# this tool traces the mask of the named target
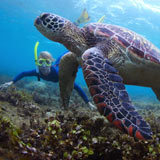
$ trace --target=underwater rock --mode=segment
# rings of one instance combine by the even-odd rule
[[[30,104],[27,108],[28,109],[32,112],[34,112],[40,109],[40,107],[34,104]]]
[[[24,106],[28,103],[32,102],[33,100],[32,101],[32,96],[28,94],[24,91],[22,90],[18,90],[13,86],[11,87],[5,91],[0,91],[0,101],[6,101],[14,105],[15,106]]]
[[[43,94],[47,93],[46,92],[47,86],[46,88],[46,83],[38,81],[39,82],[35,81],[32,81],[32,82],[25,84],[25,88],[28,90],[33,92],[33,91]]]
[[[47,95],[39,94],[39,92],[35,92],[31,93],[33,94],[33,100],[37,103],[41,105],[53,105],[57,103],[58,105],[59,101],[59,97],[55,97],[54,94],[51,96]]]
[[[7,75],[2,75],[1,73],[0,78],[0,84],[5,84],[3,83],[8,82],[13,78]]]

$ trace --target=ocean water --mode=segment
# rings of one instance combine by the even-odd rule
[[[1,59],[0,68],[0,73],[3,74],[9,75],[13,77],[17,74],[23,71],[33,69],[35,68],[34,59],[34,53],[33,51],[36,41],[39,41],[40,43],[38,51],[46,50],[52,53],[53,57],[56,58],[66,51],[66,48],[60,44],[52,42],[40,34],[33,25],[35,18],[43,12],[50,12],[55,13],[64,17],[72,21],[75,21],[81,13],[84,8],[86,8],[91,18],[91,22],[95,22],[104,15],[105,15],[104,23],[109,23],[119,25],[130,29],[144,36],[145,37],[158,47],[160,48],[160,0],[113,0],[47,0],[0,0],[0,55]],[[132,99],[139,101],[159,103],[156,99],[154,94],[150,88],[131,86],[126,86],[129,93]],[[83,86],[86,86],[82,73],[80,68],[76,81]]]

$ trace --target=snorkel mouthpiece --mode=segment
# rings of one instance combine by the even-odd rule
[[[40,71],[43,75],[47,76],[51,71],[51,67],[44,65],[40,66],[39,67]]]

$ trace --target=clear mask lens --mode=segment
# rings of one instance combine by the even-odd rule
[[[40,66],[44,65],[47,66],[51,66],[52,65],[52,61],[49,59],[39,59],[37,65]]]

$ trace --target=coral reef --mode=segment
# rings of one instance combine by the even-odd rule
[[[28,94],[24,91],[22,90],[18,90],[13,86],[11,87],[5,91],[0,91],[0,101],[6,101],[14,105],[15,106],[23,106],[31,102],[32,100],[32,96]]]
[[[71,108],[67,111],[55,111],[50,118],[45,118],[40,122],[38,118],[31,115],[30,118],[29,124],[25,124],[25,120],[18,129],[8,118],[0,117],[0,153],[1,157],[8,159],[27,160],[58,160],[56,159],[77,160],[81,159],[84,160],[102,160],[106,159],[121,160],[133,160],[137,159],[152,160],[158,160],[160,153],[160,145],[159,141],[160,135],[160,131],[159,118],[154,116],[154,114],[150,115],[147,111],[146,120],[150,123],[154,133],[153,140],[149,141],[143,141],[135,140],[127,135],[122,133],[109,123],[102,117],[96,112],[90,111],[86,109],[82,108],[76,109]],[[9,150],[10,154],[6,154]],[[44,112],[47,113],[48,109]],[[39,112],[43,112],[40,109]]]
[[[31,88],[26,91],[12,87],[4,92],[0,91],[0,160],[78,160],[136,160],[159,160],[160,154],[160,106],[156,104],[135,103],[139,112],[146,120],[150,124],[153,131],[153,140],[147,141],[143,141],[137,140],[121,132],[117,129],[96,111],[92,111],[85,107],[79,95],[73,94],[71,104],[68,110],[61,110],[59,103],[59,92],[57,91],[57,87],[50,89],[50,83],[44,86],[41,85],[42,87],[40,92],[36,88]],[[44,94],[48,100],[51,92],[55,90],[54,94],[52,95],[54,100],[49,102],[41,103],[44,100],[40,95],[44,88]],[[34,99],[35,93],[39,96],[39,103]]]

